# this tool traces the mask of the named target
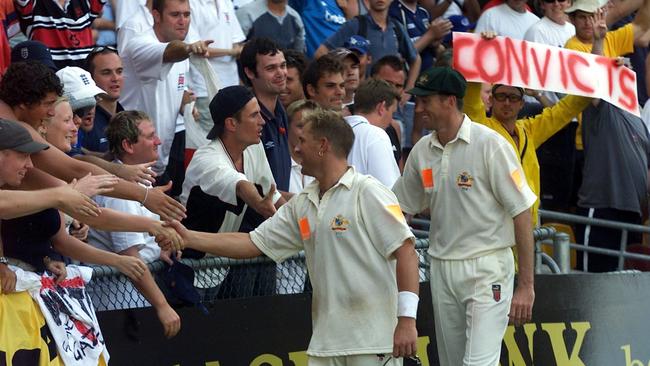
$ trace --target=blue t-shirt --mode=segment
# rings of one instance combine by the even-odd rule
[[[367,21],[367,31],[366,38],[370,43],[368,53],[372,56],[372,60],[376,61],[387,55],[394,55],[400,53],[399,49],[400,40],[398,40],[397,33],[393,27],[400,27],[405,36],[407,33],[403,26],[394,20],[390,21],[388,26],[384,32],[369,15],[364,15]],[[351,36],[359,34],[359,22],[357,18],[354,18],[342,25],[338,31],[328,38],[324,43],[328,49],[343,47],[345,42],[349,40]],[[417,58],[417,52],[411,40],[407,38],[401,41],[405,48],[402,57],[410,64]]]
[[[337,5],[336,0],[290,0],[289,5],[301,14],[305,30],[305,39],[307,54],[308,58],[312,58],[314,53],[323,41],[329,37],[339,29],[346,21],[345,15],[339,6]]]
[[[81,146],[88,150],[96,152],[107,152],[109,149],[109,144],[106,135],[106,129],[110,120],[112,117],[108,111],[97,105],[96,108],[93,128],[87,132],[80,129],[79,132],[79,139]],[[116,112],[120,112],[125,109],[118,102]]]
[[[431,21],[430,15],[426,9],[418,5],[415,12],[414,12],[399,1],[393,1],[389,9],[389,16],[406,28],[408,35],[414,44],[428,29]],[[420,52],[422,63],[421,70],[426,70],[432,66],[435,55],[434,47],[428,46]]]
[[[277,189],[283,191],[288,192],[291,172],[291,160],[288,142],[288,117],[284,108],[278,99],[277,101],[274,114],[269,111],[260,103],[261,114],[266,123],[263,127],[261,140],[264,146],[265,153],[275,180]]]

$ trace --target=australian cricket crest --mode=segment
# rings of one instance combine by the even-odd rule
[[[468,172],[464,171],[458,175],[456,180],[457,186],[461,189],[465,191],[469,190],[473,186],[474,178]]]

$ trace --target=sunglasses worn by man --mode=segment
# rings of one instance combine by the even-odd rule
[[[498,93],[491,94],[495,100],[499,102],[503,102],[507,99],[512,103],[518,102],[522,100],[523,96],[519,94],[499,93]]]

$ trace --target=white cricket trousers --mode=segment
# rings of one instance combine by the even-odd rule
[[[355,355],[331,357],[316,357],[310,356],[308,360],[308,366],[385,366],[403,366],[403,358],[393,358],[389,353],[380,357],[377,355]]]
[[[499,361],[502,341],[508,324],[508,315],[513,293],[514,271],[514,261],[511,249],[506,248],[478,258],[463,260],[442,260],[431,258],[430,281],[435,323],[435,333],[441,366],[497,366]]]

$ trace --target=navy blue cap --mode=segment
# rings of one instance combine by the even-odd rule
[[[243,108],[249,101],[255,97],[249,89],[243,86],[237,85],[221,88],[212,100],[209,105],[210,114],[214,123],[214,126],[207,136],[207,139],[212,140],[220,135],[224,127],[225,119],[233,116]]]
[[[42,43],[37,41],[25,41],[15,45],[11,52],[11,63],[31,60],[40,62],[56,72],[58,70],[53,61],[49,48]]]
[[[353,51],[357,51],[360,55],[364,55],[368,53],[368,50],[370,45],[370,41],[363,37],[358,35],[352,35],[349,40],[344,43],[344,47],[348,49]]]

